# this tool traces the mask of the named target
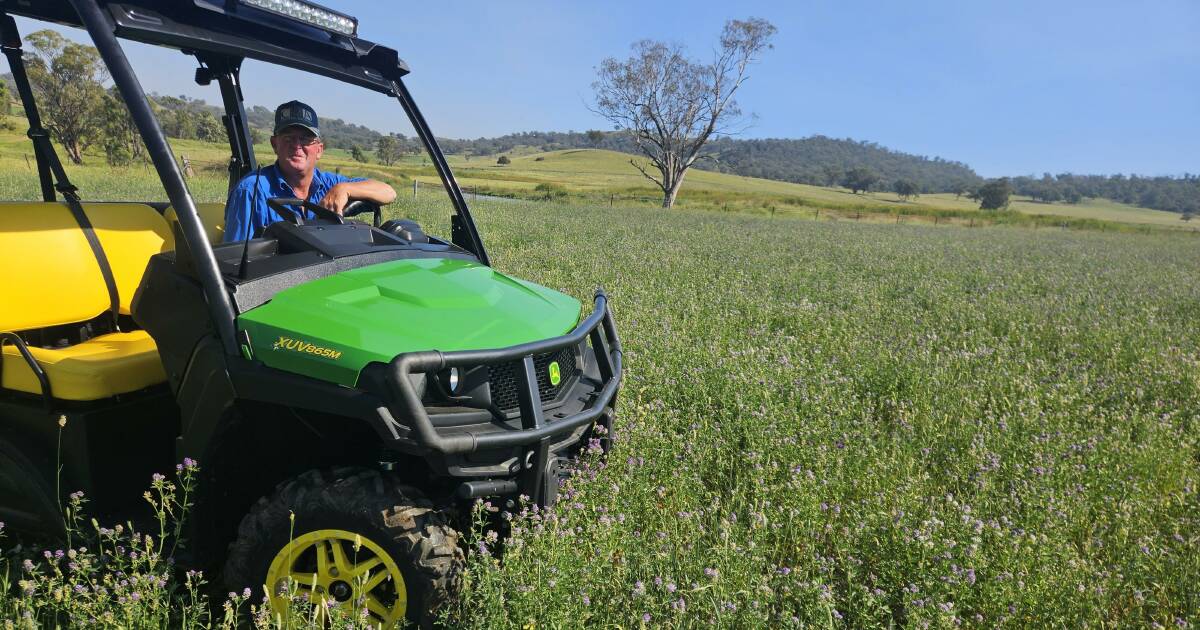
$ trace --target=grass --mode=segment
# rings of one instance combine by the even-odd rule
[[[574,481],[555,512],[516,515],[513,539],[500,562],[477,550],[461,616],[472,627],[664,626],[668,627],[919,626],[1137,626],[1200,622],[1200,426],[1200,331],[1200,291],[1191,279],[1200,257],[1190,237],[828,223],[691,213],[496,203],[478,212],[500,269],[584,296],[593,284],[609,288],[627,351],[628,379],[620,409],[618,452]],[[637,226],[616,235],[610,225]]]
[[[1129,206],[1102,199],[1090,199],[1077,205],[1039,203],[1015,197],[1008,212],[982,212],[975,201],[939,193],[904,202],[892,193],[853,193],[846,189],[822,187],[737,176],[693,169],[689,172],[677,203],[678,208],[779,216],[894,223],[898,221],[962,225],[999,224],[1082,229],[1123,230],[1165,229],[1195,231],[1200,228],[1181,221],[1178,214]],[[509,165],[497,165],[495,156],[447,156],[457,178],[467,193],[540,200],[569,198],[575,202],[653,208],[661,205],[661,193],[630,164],[631,155],[604,150],[574,149],[542,153],[530,148],[512,151]],[[66,165],[70,176],[90,199],[164,199],[156,178],[146,164],[116,170],[121,176],[113,179],[101,153],[91,150],[83,166]],[[415,180],[423,188],[441,189],[440,179],[426,158],[409,154],[391,166],[354,161],[347,150],[327,149],[322,168],[385,180],[404,193],[411,190]],[[32,198],[37,192],[31,149],[22,132],[25,119],[14,116],[6,118],[8,129],[0,129],[0,195],[7,199]],[[190,181],[195,197],[207,201],[224,201],[227,178],[228,148],[223,144],[178,139],[170,141],[176,154],[188,158],[196,174]],[[271,156],[271,148],[265,143],[255,147],[258,156]]]
[[[1189,627],[1200,623],[1200,299],[1200,253],[1192,236],[1161,231],[1143,234],[801,220],[791,217],[582,204],[576,199],[557,203],[479,201],[475,213],[497,269],[587,299],[596,284],[608,289],[625,346],[627,373],[618,413],[617,449],[607,461],[589,460],[552,511],[517,510],[501,562],[495,540],[475,531],[465,592],[451,620],[460,627],[778,627],[1005,626]],[[32,596],[5,589],[0,612],[20,624],[24,610],[45,621],[62,608],[64,582],[43,578]],[[449,208],[438,196],[404,197],[392,209],[443,235]],[[168,613],[148,611],[176,626],[187,608],[184,577],[149,572],[166,580]],[[115,178],[93,180],[101,194],[145,198],[153,180],[136,178],[136,167],[119,189]],[[574,192],[587,184],[534,176],[556,165],[514,159],[531,186],[552,181]],[[220,176],[191,184],[202,200],[220,199]],[[11,164],[20,158],[5,157],[0,193],[15,195]],[[15,578],[28,580],[19,563],[23,551],[10,553]],[[406,164],[395,172],[420,177],[420,164]],[[211,617],[187,623],[196,627],[221,623]]]

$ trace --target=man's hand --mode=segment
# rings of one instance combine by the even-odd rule
[[[341,216],[345,207],[351,200],[350,194],[345,183],[339,183],[331,187],[323,198],[317,204]]]
[[[339,183],[332,186],[326,194],[317,204],[342,216],[346,205],[355,200],[369,201],[381,205],[385,205],[394,201],[397,196],[393,188],[387,184],[374,180],[369,180]]]

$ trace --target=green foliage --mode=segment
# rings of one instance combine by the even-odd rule
[[[375,149],[376,157],[380,163],[386,166],[391,165],[400,158],[402,149],[396,137],[390,136],[380,136],[375,143]]]
[[[351,158],[357,162],[361,163],[365,163],[369,161],[367,156],[363,151],[361,147],[354,145],[351,149]]]
[[[873,171],[867,168],[861,167],[850,169],[843,177],[842,186],[849,189],[854,193],[864,192],[868,190],[879,180],[879,176]]]
[[[561,186],[549,183],[543,183],[537,185],[534,189],[535,192],[541,194],[545,200],[560,199],[566,197],[568,194],[567,190]]]
[[[990,180],[978,189],[975,194],[980,203],[980,208],[984,210],[994,210],[1007,209],[1009,205],[1009,201],[1012,191],[1008,178],[999,178]]]
[[[82,163],[84,150],[101,139],[105,91],[102,85],[107,79],[107,72],[95,47],[72,43],[53,30],[39,30],[25,36],[33,54],[26,57],[29,80],[46,129],[63,148],[69,160],[76,164]]]
[[[501,155],[497,160],[497,165],[507,165],[511,163],[510,158],[506,155]]]
[[[899,179],[893,183],[892,189],[901,199],[906,200],[919,196],[920,191],[919,187],[916,183],[909,180]]]
[[[1195,374],[1200,256],[1192,236],[871,225],[559,205],[479,202],[495,265],[509,273],[586,298],[594,284],[608,289],[627,354],[615,449],[605,463],[594,457],[573,476],[554,511],[512,508],[512,538],[502,549],[481,530],[474,541],[467,589],[452,628],[648,627],[702,628],[889,627],[1183,627],[1200,622],[1195,586],[1200,580],[1200,469],[1200,384]],[[638,226],[601,249],[614,224]]]

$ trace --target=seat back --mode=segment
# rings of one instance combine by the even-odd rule
[[[67,206],[60,203],[34,202],[0,202],[0,264],[5,277],[0,283],[0,331],[18,331],[88,321],[110,308],[108,292],[96,258],[84,235]],[[121,313],[128,314],[134,293],[140,282],[150,256],[174,247],[165,219],[147,205],[95,203],[83,206],[112,270],[119,297]]]
[[[223,240],[225,215],[225,203],[198,203],[196,208],[210,244],[215,245],[221,244]],[[167,208],[163,215],[173,230],[175,225],[179,221],[175,210],[172,206]]]
[[[92,224],[111,267],[119,296],[121,313],[128,315],[134,295],[142,279],[150,257],[158,253],[174,249],[174,240],[167,222],[162,215],[149,206],[141,204],[106,203],[102,204],[84,204],[84,210]]]

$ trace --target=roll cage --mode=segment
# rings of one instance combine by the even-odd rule
[[[452,241],[486,264],[490,263],[464,197],[437,141],[402,79],[410,70],[393,49],[350,35],[336,33],[293,21],[235,0],[176,0],[169,2],[142,0],[111,2],[104,0],[0,0],[0,44],[9,60],[30,125],[44,201],[53,202],[61,194],[70,206],[80,202],[43,130],[21,61],[21,39],[12,15],[87,29],[135,123],[178,219],[191,265],[203,288],[212,321],[227,355],[240,356],[235,325],[236,313],[193,200],[163,132],[151,110],[141,86],[120,44],[120,39],[177,49],[198,59],[195,81],[203,86],[217,81],[225,113],[222,118],[230,145],[229,186],[257,167],[241,91],[240,68],[246,58],[316,74],[397,98],[430,157],[453,206]]]

